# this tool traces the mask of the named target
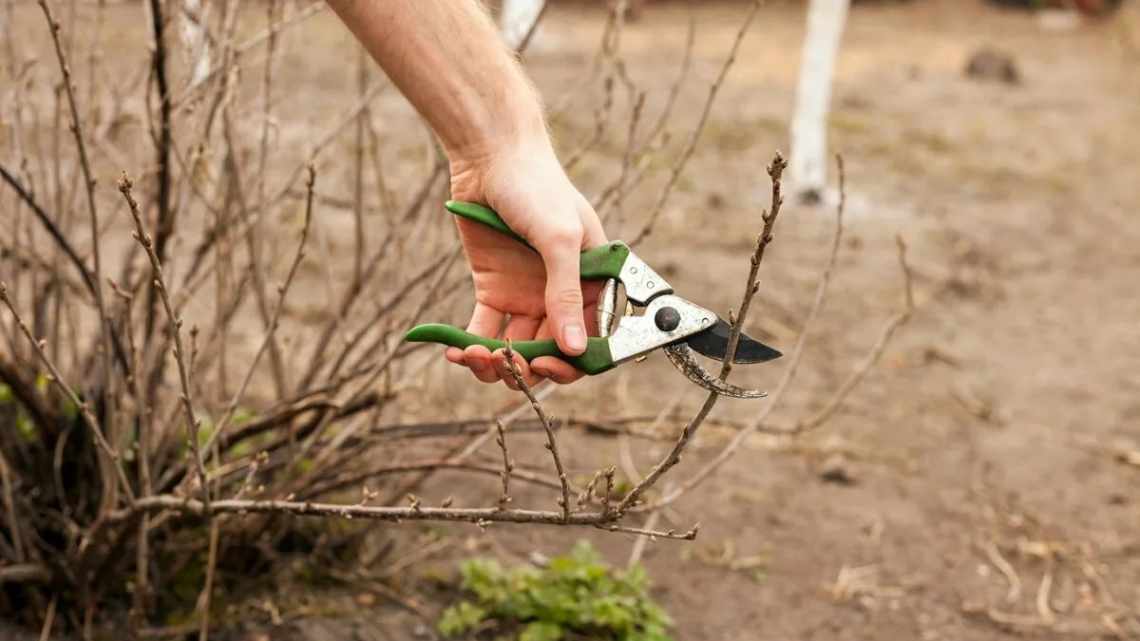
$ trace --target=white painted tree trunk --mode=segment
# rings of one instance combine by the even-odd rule
[[[208,32],[208,7],[204,8],[201,0],[183,0],[182,5],[180,27],[181,40],[188,60],[192,69],[188,83],[188,87],[195,87],[207,77],[211,67],[211,57],[210,42]]]
[[[807,32],[804,42],[795,109],[791,133],[790,178],[794,189],[802,199],[816,200],[821,198],[825,188],[829,163],[827,149],[827,126],[834,70],[849,7],[849,0],[811,0],[807,18]]]
[[[513,49],[517,49],[520,44],[527,34],[542,10],[546,0],[503,0],[500,18],[500,29],[507,44]],[[536,33],[534,37],[536,40],[539,34]],[[535,45],[532,40],[531,46]]]

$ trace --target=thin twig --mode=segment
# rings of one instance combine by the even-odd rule
[[[209,457],[213,445],[229,425],[251,382],[259,362],[271,343],[273,334],[278,327],[288,291],[305,256],[305,249],[311,226],[313,205],[313,197],[316,175],[315,169],[311,164],[308,169],[308,179],[306,183],[308,197],[306,201],[303,225],[297,250],[284,282],[278,289],[278,300],[262,342],[248,368],[243,381],[227,406],[217,427],[210,436],[203,447]]]
[[[497,431],[497,435],[496,442],[502,452],[503,466],[503,471],[501,472],[502,486],[502,494],[499,500],[499,504],[501,508],[505,509],[507,504],[511,502],[510,489],[510,480],[512,471],[514,466],[510,458],[508,447],[506,442],[505,429],[502,420],[496,418],[495,423]]]
[[[286,513],[295,515],[369,519],[390,521],[433,520],[441,521],[527,523],[558,525],[595,525],[605,523],[600,513],[573,513],[568,521],[561,511],[550,511],[517,509],[501,510],[497,507],[479,508],[439,508],[420,505],[413,507],[364,506],[356,504],[336,504],[280,500],[245,500],[217,499],[211,502],[208,511],[200,499],[164,494],[138,499],[131,506],[109,513],[106,523],[115,523],[132,518],[136,513],[169,511],[193,515],[247,513]]]
[[[1006,579],[1009,585],[1006,596],[1006,602],[1011,603],[1016,602],[1020,597],[1022,586],[1021,579],[1011,564],[1003,557],[995,544],[991,541],[979,542],[978,545],[986,555],[989,561],[1001,572]]]
[[[798,369],[809,332],[823,305],[836,263],[844,229],[844,214],[845,198],[841,182],[841,195],[836,211],[835,230],[827,262],[819,280],[812,306],[808,313],[783,375],[774,393],[769,397],[768,402],[751,424],[738,432],[716,457],[690,478],[681,483],[675,491],[665,496],[647,508],[652,509],[670,504],[682,495],[696,487],[732,457],[750,435],[761,428],[767,421],[772,412],[782,400]]]
[[[6,514],[9,536],[14,553],[14,562],[23,564],[26,560],[23,542],[22,521],[18,518],[14,499],[10,467],[4,455],[0,451],[0,489],[2,489],[2,498]]]
[[[1053,624],[1056,619],[1050,603],[1050,594],[1053,582],[1054,562],[1052,555],[1046,560],[1046,567],[1036,595],[1035,605],[1039,615],[1043,621],[1049,624]]]
[[[51,375],[50,379],[67,397],[79,411],[84,423],[92,433],[97,444],[109,458],[116,471],[121,488],[129,499],[133,500],[134,494],[130,484],[120,463],[120,457],[107,440],[87,402],[80,399],[72,387],[68,385],[54,362],[45,351],[45,342],[41,339],[36,339],[16,309],[7,292],[7,285],[0,281],[0,301],[6,305],[13,316],[17,324]]]
[[[262,31],[233,46],[233,53],[242,54],[266,41],[276,37],[279,33],[289,27],[297,24],[325,10],[328,6],[326,2],[316,1],[291,15],[282,18]],[[189,88],[176,102],[180,107],[194,97],[201,88],[207,85],[209,80],[220,72],[227,71],[231,67],[223,57],[223,61],[212,67],[202,76],[197,84]]]
[[[729,54],[716,78],[709,89],[708,95],[697,124],[691,133],[684,149],[670,169],[670,174],[653,207],[645,224],[629,243],[630,246],[636,246],[650,234],[682,172],[692,156],[699,141],[707,122],[717,95],[729,71],[735,62],[740,46],[759,9],[762,0],[754,0],[744,21],[737,32]]]
[[[615,475],[616,471],[615,467],[611,465],[604,472],[605,485],[601,499],[602,516],[608,519],[613,519],[613,512],[611,508],[611,502],[615,484]]]
[[[137,448],[136,453],[141,496],[149,496],[153,494],[151,470],[151,431],[153,427],[153,413],[143,394],[143,387],[139,375],[130,377],[128,383],[137,408],[136,415]],[[135,560],[136,564],[136,584],[134,588],[134,614],[140,621],[145,619],[148,598],[150,590],[149,573],[149,542],[150,514],[144,514],[139,523]],[[110,281],[111,288],[123,301],[123,318],[124,332],[127,336],[128,354],[131,372],[141,372],[139,354],[135,341],[132,319],[133,296],[120,288],[114,281]]]
[[[48,214],[36,200],[28,188],[24,186],[14,174],[0,164],[0,176],[16,193],[19,198],[26,203],[51,237],[75,267],[93,297],[98,295],[95,278],[79,255]]]
[[[161,0],[149,0],[153,44],[152,55],[152,77],[158,90],[159,106],[159,134],[155,148],[158,176],[157,211],[154,250],[160,262],[165,261],[167,246],[175,231],[175,211],[171,205],[171,171],[172,127],[171,98],[169,84],[167,80],[166,57],[165,19]],[[155,292],[153,288],[148,290],[146,309],[146,336],[148,344],[155,322]]]
[[[353,276],[354,281],[362,278],[364,254],[366,245],[366,237],[364,221],[364,158],[365,150],[364,139],[366,121],[371,120],[371,110],[366,107],[356,117],[353,152],[353,209],[354,231]],[[358,97],[362,97],[366,94],[369,83],[369,72],[371,68],[371,60],[364,48],[360,46],[357,53],[357,73]]]
[[[146,231],[137,202],[132,195],[132,183],[124,172],[118,182],[119,189],[127,203],[135,225],[135,239],[142,245],[151,263],[153,284],[158,293],[168,318],[168,330],[174,342],[174,355],[179,373],[181,388],[181,402],[187,418],[186,431],[190,449],[196,465],[204,503],[209,506],[210,498],[206,471],[198,440],[198,430],[199,424],[193,404],[189,374],[181,334],[182,321],[174,311],[171,305],[164,278],[161,262],[156,253],[152,239]]]
[[[564,522],[569,522],[571,510],[570,499],[570,489],[560,456],[553,426],[542,405],[522,376],[514,359],[514,355],[509,339],[505,351],[505,355],[511,374],[519,388],[525,395],[529,401],[533,410],[543,425],[547,438],[546,447],[551,453],[561,486],[561,497],[559,504],[562,510]]]
[[[496,476],[502,478],[502,468],[488,464],[475,463],[450,459],[433,460],[404,463],[365,470],[342,477],[317,482],[309,485],[297,497],[303,499],[312,498],[356,486],[366,480],[389,475],[436,470],[445,470],[450,469]],[[511,478],[553,489],[560,489],[560,484],[556,479],[524,470],[517,470],[512,460],[511,465]],[[240,465],[230,469],[219,471],[216,476],[241,470]],[[289,462],[285,460],[274,463],[279,464]],[[357,456],[350,452],[349,456]],[[288,459],[280,455],[278,458]]]
[[[53,595],[49,603],[39,637],[39,641],[49,641],[52,635],[58,599],[58,595]]]
[[[99,233],[99,224],[95,193],[96,182],[92,173],[85,142],[70,68],[60,38],[60,25],[54,18],[46,0],[39,0],[39,4],[47,21],[61,72],[72,120],[70,127],[75,140],[86,191],[91,235],[93,265],[93,292],[100,320],[100,328],[104,352],[101,359],[104,379],[101,386],[109,425],[114,425],[114,409],[108,388],[111,384],[112,359],[115,352],[112,337],[111,321],[105,306],[102,290],[102,270]]]
[[[762,215],[763,230],[757,240],[739,314],[733,325],[726,355],[719,378],[723,382],[731,371],[733,359],[750,303],[758,288],[757,278],[766,248],[773,240],[772,234],[782,206],[781,183],[782,172],[787,164],[778,152],[767,169],[772,185],[772,198],[770,211]],[[709,394],[695,416],[686,423],[672,449],[622,500],[615,510],[620,517],[633,506],[640,498],[659,478],[680,461],[682,453],[697,430],[703,423],[720,397],[715,391]],[[774,403],[770,402],[768,406],[769,410]]]
[[[206,574],[203,587],[199,597],[198,609],[200,613],[199,624],[199,641],[208,641],[210,620],[210,608],[215,574],[217,563],[220,524],[219,519],[210,518],[207,558]]]
[[[788,433],[799,433],[813,429],[825,423],[842,404],[850,393],[862,380],[877,362],[896,331],[910,320],[915,310],[911,269],[906,259],[907,247],[900,234],[896,239],[897,253],[900,269],[904,276],[905,308],[888,320],[881,331],[879,336],[866,355],[823,407],[811,417],[798,421]]]
[[[681,540],[694,540],[699,532],[699,524],[694,525],[691,529],[685,532],[678,532],[674,530],[658,531],[650,529],[627,526],[616,524],[607,524],[603,525],[597,525],[598,528],[612,532],[619,532],[636,534],[642,536],[648,537],[652,540],[657,538],[661,538]]]
[[[743,298],[730,332],[726,356],[719,377],[724,382],[732,371],[735,355],[746,318],[752,301],[759,288],[758,277],[759,268],[763,260],[766,248],[773,240],[772,234],[783,203],[782,188],[782,175],[787,163],[778,151],[767,170],[771,183],[770,211],[762,213],[763,229],[756,241],[756,246],[750,261],[750,269]],[[840,167],[840,174],[842,177],[842,157],[837,157]]]
[[[51,574],[46,567],[38,564],[25,563],[23,564],[15,564],[0,566],[0,585],[7,583],[48,583],[51,579]]]

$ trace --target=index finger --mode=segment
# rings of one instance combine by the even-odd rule
[[[544,356],[533,359],[530,363],[531,373],[550,379],[559,384],[567,384],[572,383],[582,378],[585,374],[566,361],[552,356]],[[536,333],[536,339],[545,339],[552,337],[552,332],[549,326],[550,320],[545,318]]]

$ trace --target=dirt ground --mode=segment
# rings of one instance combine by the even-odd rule
[[[847,237],[831,298],[811,340],[797,387],[774,420],[789,420],[819,407],[865,352],[903,297],[892,245],[897,232],[911,244],[920,310],[837,417],[821,431],[793,444],[757,437],[720,474],[663,516],[670,527],[703,526],[696,543],[651,542],[643,558],[662,601],[677,620],[677,639],[859,639],[1132,638],[1140,633],[1140,506],[1136,495],[1140,470],[1118,453],[1137,446],[1140,411],[1140,298],[1135,295],[1140,227],[1136,225],[1140,105],[1139,58],[1126,39],[1136,14],[1059,33],[1046,28],[1031,14],[996,11],[974,1],[858,6],[852,13],[838,72],[831,125],[832,144],[847,157],[850,201]],[[799,8],[779,4],[762,9],[712,115],[708,130],[656,233],[639,249],[643,258],[666,267],[677,290],[723,312],[737,303],[768,186],[763,168],[775,149],[785,149],[803,26]],[[761,304],[749,330],[789,347],[808,308],[832,227],[832,209],[788,204],[766,263]],[[652,414],[679,396],[683,412],[696,407],[702,395],[658,357],[558,392],[547,404],[556,415]],[[533,552],[556,554],[577,538],[589,538],[616,564],[625,563],[634,540],[598,532],[502,527],[488,529],[442,528],[457,544],[401,575],[400,585],[431,609],[437,598],[424,582],[475,548],[524,562]],[[602,21],[598,11],[571,7],[554,10],[527,65],[548,100],[556,106],[589,61]],[[621,43],[631,76],[658,106],[680,58],[688,13],[666,4],[628,27]],[[699,3],[694,81],[683,96],[677,123],[695,123],[705,88],[718,69],[742,14],[738,5]],[[1016,86],[966,79],[961,72],[972,52],[994,45],[1013,53],[1024,81]],[[507,391],[489,392],[443,366],[424,372],[454,400],[453,414],[505,403]],[[622,459],[614,439],[576,434],[563,439],[574,477]],[[709,428],[677,472],[682,478],[725,441],[726,433]],[[557,120],[554,129],[569,149],[591,131],[588,113]],[[341,619],[331,630],[355,629],[359,638],[404,638],[400,624],[349,626]],[[668,443],[633,442],[633,463],[643,474]],[[740,372],[740,382],[774,387],[783,367],[777,364]],[[720,418],[747,419],[758,410],[752,401],[726,401],[715,410]],[[607,170],[585,166],[576,176],[588,192]],[[423,549],[423,541],[399,540],[396,557]],[[630,222],[649,201],[652,191],[625,207]],[[823,468],[840,467],[846,482],[827,482]],[[632,222],[610,227],[613,238],[637,228]],[[497,487],[489,481],[480,500],[493,501]],[[536,446],[531,464],[545,464]]]
[[[1140,8],[1133,3],[1116,19],[1054,31],[1030,13],[1000,11],[974,0],[926,0],[919,2],[861,4],[852,10],[835,84],[830,143],[846,158],[849,201],[846,238],[829,300],[813,333],[796,384],[772,420],[786,422],[818,409],[864,355],[889,317],[904,303],[893,238],[900,233],[910,245],[919,309],[857,391],[826,426],[795,443],[758,435],[712,479],[662,515],[662,527],[702,526],[696,542],[655,541],[642,558],[681,640],[1140,638],[1140,299],[1135,290],[1140,267],[1140,187]],[[769,188],[764,168],[775,150],[786,148],[802,34],[802,7],[773,2],[761,10],[711,116],[705,135],[653,235],[637,251],[665,272],[679,292],[724,315],[738,302]],[[408,526],[375,528],[393,561],[435,550],[392,578],[403,597],[429,613],[447,602],[433,580],[475,551],[520,561],[564,551],[575,539],[588,538],[616,565],[627,561],[634,539],[598,531],[547,527]],[[809,307],[833,228],[832,206],[809,207],[788,199],[763,269],[762,290],[747,330],[788,350]],[[354,99],[353,66],[343,63],[353,46],[333,17],[322,14],[301,28],[307,47],[290,49],[281,82],[314,99],[282,104],[282,145],[301,144],[306,128]],[[285,624],[252,621],[233,638],[396,639],[430,635],[415,618],[376,601],[333,592],[275,599]],[[704,395],[657,356],[558,391],[546,404],[556,416],[652,415],[679,397],[679,413],[693,412]],[[600,38],[604,14],[599,8],[573,5],[552,8],[526,65],[549,104],[557,107],[578,88]],[[689,14],[681,3],[651,7],[622,34],[622,53],[633,81],[648,93],[648,110],[659,109],[681,58]],[[697,33],[693,72],[670,128],[690,130],[744,12],[738,3],[693,2]],[[406,417],[456,417],[485,414],[515,398],[507,389],[483,387],[439,361],[420,371],[423,394],[400,407]],[[421,170],[423,133],[397,94],[387,92],[376,107],[395,149],[406,149],[406,174]],[[570,431],[561,438],[573,479],[623,460],[621,443],[613,438]],[[971,53],[994,45],[1014,55],[1023,80],[1018,86],[968,79],[961,73]],[[575,178],[591,196],[620,160],[624,123],[607,133],[610,161],[576,167]],[[591,113],[573,101],[552,126],[563,148],[571,150],[593,130]],[[674,474],[684,479],[724,443],[731,430],[709,426]],[[631,198],[607,230],[614,239],[633,233],[656,193],[652,187]],[[643,474],[668,446],[668,440],[629,442],[629,462]],[[773,388],[784,369],[780,363],[737,370],[737,384]],[[718,419],[748,420],[763,401],[723,401],[714,411]],[[471,503],[493,504],[499,490],[494,479],[468,490]],[[425,502],[437,502],[454,491],[443,476],[425,490]],[[519,449],[519,464],[546,465],[538,443]],[[519,494],[517,503],[553,508],[552,496]],[[680,425],[669,420],[658,429],[669,438]]]

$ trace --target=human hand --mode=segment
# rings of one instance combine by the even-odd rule
[[[451,192],[454,199],[484,204],[496,210],[503,220],[537,249],[537,254],[518,241],[478,223],[457,217],[456,222],[474,281],[475,307],[466,330],[476,335],[513,340],[554,339],[563,353],[577,356],[585,351],[587,335],[596,333],[596,300],[603,284],[579,280],[579,253],[584,249],[604,244],[607,239],[595,211],[579,191],[571,184],[546,139],[512,145],[491,153],[470,154],[451,158]],[[493,352],[482,346],[470,346],[465,349],[449,348],[446,353],[447,360],[468,367],[480,381],[491,383],[500,380],[517,390],[504,350]],[[583,375],[566,361],[553,357],[539,357],[528,363],[515,353],[515,361],[524,380],[531,386],[546,377],[560,383],[571,383]]]

